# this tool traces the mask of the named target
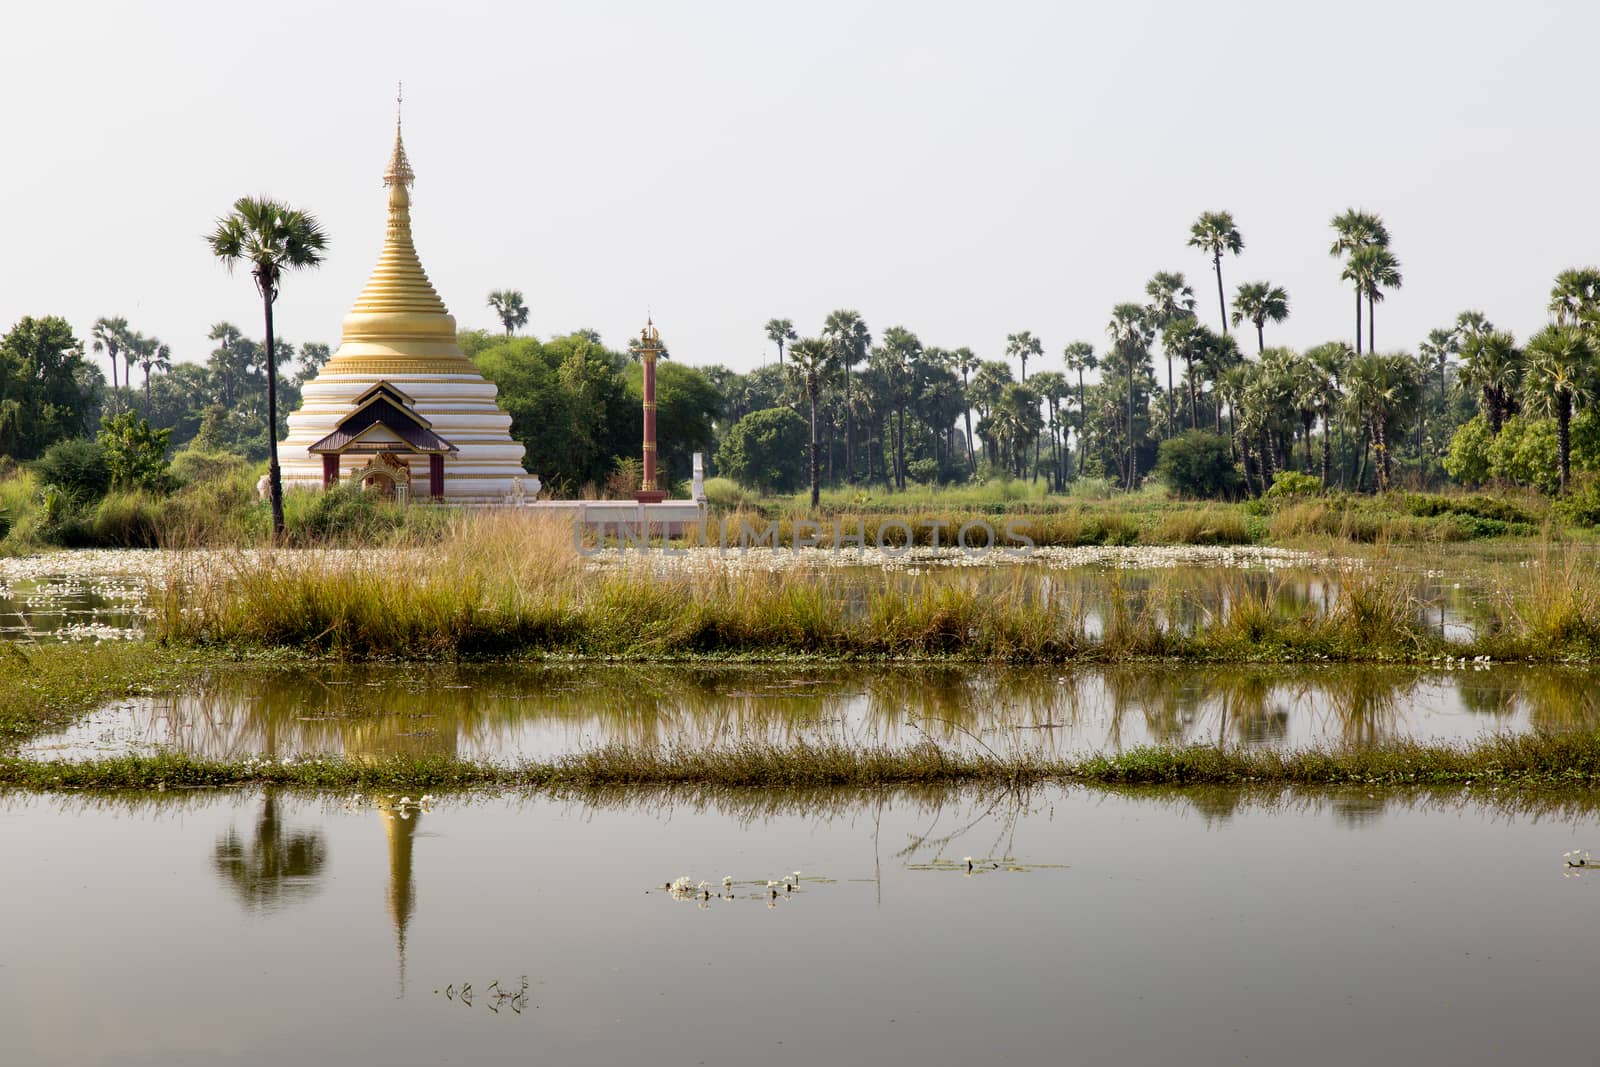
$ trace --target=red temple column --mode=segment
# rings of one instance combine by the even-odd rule
[[[444,458],[442,454],[436,453],[429,455],[429,488],[430,498],[434,500],[442,500],[444,496]]]
[[[330,488],[338,483],[339,477],[340,458],[337,454],[326,453],[322,455],[323,477],[323,486],[325,490]]]
[[[655,390],[656,363],[661,349],[659,335],[652,323],[648,321],[641,335],[639,350],[642,367],[643,419],[643,474],[641,488],[635,495],[640,503],[653,503],[662,501],[666,495],[657,485],[656,403]]]

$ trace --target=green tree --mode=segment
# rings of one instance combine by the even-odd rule
[[[1137,391],[1135,381],[1136,371],[1149,371],[1149,346],[1154,336],[1146,308],[1136,303],[1123,303],[1115,306],[1107,329],[1114,355],[1126,366],[1127,394],[1126,482],[1125,487],[1129,492],[1137,487],[1138,467],[1135,413]]]
[[[976,370],[982,362],[969,347],[962,347],[955,350],[952,354],[953,363],[961,375],[962,405],[969,473],[976,472],[976,457],[973,441],[969,379],[969,373]]]
[[[112,373],[112,387],[113,406],[117,404],[118,388],[117,360],[119,354],[125,346],[130,335],[128,320],[124,317],[102,317],[95,320],[91,330],[92,348],[96,355],[103,352],[108,355]]]
[[[778,354],[778,364],[781,368],[784,363],[784,354],[787,343],[796,340],[798,336],[791,320],[783,318],[772,318],[766,323],[765,330],[767,338],[777,346]]]
[[[172,433],[170,429],[154,430],[146,420],[130,410],[115,416],[103,416],[98,442],[102,448],[113,488],[125,490],[165,491],[169,481],[167,453]]]
[[[1485,330],[1468,332],[1460,348],[1463,361],[1462,383],[1478,391],[1491,436],[1498,436],[1503,426],[1505,418],[1514,413],[1516,398],[1520,392],[1524,353],[1516,346],[1513,335],[1508,332],[1495,330],[1485,321]]]
[[[1030,357],[1036,358],[1042,356],[1043,350],[1042,343],[1029,330],[1007,335],[1006,350],[1007,358],[1017,358],[1020,362],[1022,383],[1027,381],[1027,362]]]
[[[853,482],[856,478],[853,452],[854,422],[851,381],[853,369],[866,358],[872,343],[870,331],[858,312],[848,309],[839,309],[828,315],[822,330],[822,338],[830,346],[831,364],[843,377],[846,426],[845,439],[845,462],[846,480]]]
[[[809,408],[809,446],[810,500],[812,509],[818,507],[820,499],[820,462],[817,412],[822,383],[836,369],[835,346],[821,339],[803,339],[793,343],[790,349],[790,370],[802,386]]]
[[[127,348],[143,372],[145,399],[145,411],[149,412],[151,405],[151,395],[150,380],[152,370],[157,369],[164,371],[170,370],[172,364],[170,347],[156,338],[135,333],[129,339]]]
[[[1398,260],[1386,246],[1370,245],[1353,250],[1341,276],[1355,285],[1359,294],[1365,297],[1367,306],[1367,353],[1375,352],[1375,304],[1384,299],[1384,290],[1400,288],[1402,281]]]
[[[1529,341],[1523,385],[1525,405],[1530,411],[1556,419],[1558,458],[1558,494],[1565,495],[1571,482],[1571,423],[1575,404],[1586,404],[1594,395],[1594,349],[1585,331],[1576,325],[1552,325],[1542,330]]]
[[[529,319],[530,312],[524,301],[524,297],[521,291],[507,289],[492,291],[488,294],[487,304],[495,313],[502,323],[506,337],[511,337],[515,330],[526,325]]]
[[[301,344],[296,362],[299,368],[296,374],[296,381],[302,386],[316,377],[331,357],[330,346],[324,343],[306,342]]]
[[[1226,252],[1238,255],[1244,247],[1242,238],[1229,211],[1217,212],[1204,212],[1191,227],[1189,246],[1204,250],[1212,256],[1217,283],[1222,330],[1226,335],[1228,324],[1228,311],[1222,272],[1222,256]]]
[[[277,373],[273,310],[284,272],[320,265],[328,238],[313,215],[271,200],[242,197],[234,203],[232,213],[220,219],[208,240],[213,253],[231,271],[240,262],[248,264],[263,304],[268,408],[268,472],[274,537],[282,537],[284,530],[281,472],[277,453]]]
[[[1227,441],[1213,434],[1196,430],[1190,430],[1161,442],[1155,472],[1171,491],[1182,497],[1202,499],[1233,496],[1239,489],[1239,477]]]
[[[1386,248],[1390,240],[1389,232],[1380,217],[1376,214],[1351,208],[1330,221],[1337,235],[1329,250],[1332,257],[1349,256],[1364,248]],[[1358,281],[1355,291],[1356,308],[1355,343],[1355,355],[1362,353],[1362,307],[1364,292]],[[1354,281],[1348,265],[1341,278]]]
[[[1098,363],[1092,343],[1078,340],[1066,346],[1063,352],[1063,360],[1069,374],[1075,374],[1077,381],[1078,410],[1077,435],[1078,462],[1081,468],[1085,452],[1085,436],[1087,411],[1084,374],[1086,370],[1097,369]]]
[[[1168,373],[1166,404],[1166,436],[1172,436],[1174,429],[1173,396],[1174,392],[1173,359],[1175,352],[1181,353],[1184,339],[1190,335],[1195,318],[1195,297],[1182,272],[1162,272],[1155,273],[1147,283],[1145,291],[1149,302],[1147,311],[1150,324],[1162,333]]]
[[[1279,325],[1289,317],[1289,302],[1286,290],[1263,281],[1241,284],[1237,291],[1231,320],[1235,327],[1248,320],[1256,327],[1258,334],[1258,354],[1265,352],[1264,337],[1264,324],[1269,321]]]
[[[1386,492],[1392,484],[1392,461],[1389,443],[1395,430],[1407,415],[1414,412],[1420,382],[1415,363],[1403,354],[1376,354],[1370,352],[1353,360],[1349,372],[1349,399],[1367,426],[1377,458],[1378,489]]]
[[[792,493],[805,481],[807,473],[806,450],[808,439],[807,421],[786,407],[756,410],[739,419],[724,437],[717,453],[717,468],[742,484],[768,494]]]
[[[915,395],[917,366],[923,352],[923,345],[913,332],[895,325],[884,332],[881,346],[876,350],[877,362],[884,373],[889,387],[889,398],[896,424],[894,431],[895,451],[894,483],[902,491],[906,488],[905,445],[906,423],[906,410]]]
[[[22,459],[33,459],[56,441],[85,434],[99,401],[104,378],[84,360],[82,347],[66,320],[55,316],[21,319],[0,341],[0,454]]]

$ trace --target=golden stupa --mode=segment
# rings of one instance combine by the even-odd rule
[[[431,495],[450,503],[483,504],[502,502],[525,473],[522,464],[525,448],[509,436],[511,419],[496,403],[497,390],[458,348],[455,323],[421,265],[412,240],[409,191],[416,178],[405,153],[398,117],[394,149],[383,179],[388,189],[388,220],[382,249],[374,272],[344,320],[341,345],[313,381],[304,386],[301,407],[288,418],[288,436],[279,446],[285,487],[311,488],[350,481],[391,492],[400,487],[419,500]]]

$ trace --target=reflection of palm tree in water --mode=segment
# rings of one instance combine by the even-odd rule
[[[280,821],[275,790],[268,789],[265,793],[253,840],[247,845],[232,827],[217,840],[214,850],[213,866],[239,897],[245,908],[254,911],[272,911],[314,893],[319,887],[315,881],[326,863],[327,851],[321,833],[306,829],[286,830]]]

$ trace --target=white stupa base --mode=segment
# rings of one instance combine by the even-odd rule
[[[471,506],[499,506],[512,494],[518,480],[532,481],[522,464],[525,448],[509,436],[511,418],[497,407],[495,385],[473,371],[458,373],[402,373],[378,377],[356,374],[322,373],[304,387],[301,408],[289,416],[289,435],[278,445],[284,488],[321,489],[324,483],[322,456],[307,449],[327,435],[354,409],[354,400],[380,381],[388,381],[414,401],[414,411],[429,422],[434,432],[459,449],[444,459],[444,503]],[[410,498],[422,503],[429,499],[428,457],[397,453],[410,469]],[[369,463],[370,455],[342,455],[339,478],[343,482]]]

